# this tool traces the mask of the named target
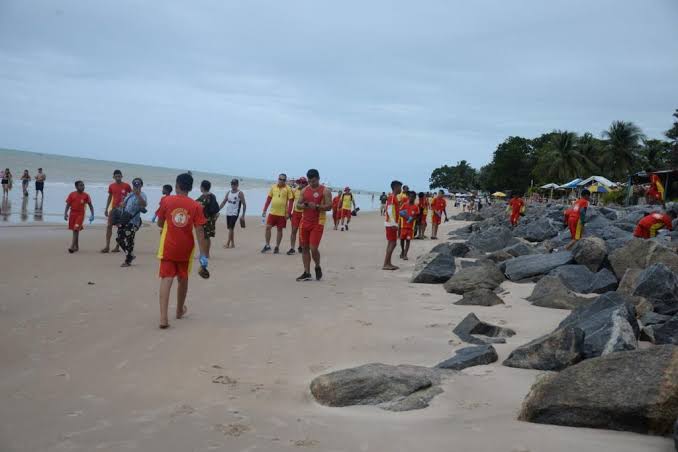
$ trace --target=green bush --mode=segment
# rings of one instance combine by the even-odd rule
[[[601,201],[603,205],[615,204],[622,205],[625,203],[627,192],[626,190],[618,190],[614,191],[602,194]]]

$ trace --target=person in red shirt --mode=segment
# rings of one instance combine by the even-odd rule
[[[395,180],[391,182],[391,188],[392,192],[388,196],[385,207],[385,222],[384,222],[386,234],[387,244],[383,267],[382,270],[396,270],[400,268],[392,264],[392,255],[397,245],[400,205],[399,197],[402,190],[402,182]]]
[[[664,194],[665,190],[660,178],[657,174],[650,173],[650,186],[646,194],[646,199],[649,204],[664,204]]]
[[[414,238],[414,230],[419,214],[419,209],[416,204],[417,194],[413,191],[408,192],[408,199],[405,204],[400,207],[400,237],[401,253],[400,258],[404,260],[408,260],[408,254],[411,240]]]
[[[584,189],[581,193],[581,198],[575,202],[568,217],[568,225],[571,234],[572,240],[565,248],[567,250],[571,249],[583,235],[584,230],[584,226],[586,219],[586,215],[589,204],[590,196],[590,190]]]
[[[193,177],[187,173],[177,175],[175,187],[175,195],[170,195],[162,199],[157,214],[157,224],[162,230],[157,256],[160,260],[159,277],[161,278],[159,294],[160,310],[160,328],[166,329],[169,325],[168,316],[169,297],[174,278],[178,280],[176,319],[180,319],[187,311],[185,303],[188,290],[188,280],[193,260],[193,254],[196,237],[199,245],[201,269],[199,273],[203,277],[209,277],[207,270],[208,260],[206,256],[207,248],[203,226],[206,222],[202,205],[188,197],[188,193],[193,189]],[[195,228],[195,239],[193,234]]]
[[[341,190],[337,191],[337,196],[332,199],[332,214],[334,225],[334,230],[338,230],[338,227],[341,219],[340,206],[342,194]]]
[[[521,214],[524,212],[525,203],[523,199],[522,199],[518,193],[514,193],[511,200],[508,202],[508,206],[511,213],[510,218],[510,222],[512,227],[516,227]]]
[[[339,204],[339,209],[341,220],[341,231],[348,231],[351,220],[353,210],[357,209],[355,201],[353,194],[348,186],[346,186],[342,195]]]
[[[432,233],[431,240],[437,240],[437,234],[439,226],[441,223],[444,214],[445,221],[448,221],[446,210],[446,201],[444,197],[444,190],[439,190],[438,194],[431,203],[432,215]]]
[[[85,214],[85,205],[88,205],[90,209],[90,224],[94,218],[94,210],[90,196],[84,191],[85,187],[84,183],[78,179],[75,183],[76,191],[70,193],[66,200],[66,205],[64,213],[64,220],[69,222],[69,228],[72,232],[72,243],[69,249],[69,253],[76,253],[79,249],[79,232],[84,228]]]
[[[417,221],[418,229],[418,239],[425,239],[425,233],[427,226],[427,219],[429,208],[430,207],[428,198],[425,193],[421,192],[418,195],[418,199],[419,217]]]
[[[315,280],[322,280],[322,271],[320,263],[319,245],[323,234],[327,211],[332,209],[332,200],[331,191],[321,184],[318,170],[310,168],[307,172],[308,185],[303,188],[295,205],[303,210],[300,229],[300,244],[302,248],[302,259],[304,270],[301,276],[295,280],[300,281],[307,281],[312,280],[310,269],[311,257],[315,265]]]
[[[106,232],[106,246],[100,251],[107,254],[110,250],[110,243],[112,235],[112,218],[109,214],[112,210],[120,206],[127,195],[132,192],[131,186],[127,183],[122,181],[123,176],[121,170],[117,169],[113,172],[114,182],[109,185],[108,192],[108,197],[104,214],[108,218]],[[112,251],[116,253],[120,251],[119,247],[117,244]]]
[[[292,228],[291,227],[290,245],[291,245],[287,255],[292,255],[296,254],[295,245],[302,219],[303,213],[303,209],[298,207],[298,201],[300,198],[302,190],[308,185],[308,181],[306,177],[302,177],[296,180],[296,184],[297,186],[294,191],[294,206],[292,210],[291,222]],[[303,253],[303,250],[300,243],[298,251]]]
[[[563,222],[564,227],[568,227],[569,219],[569,218],[572,213],[572,209],[570,208],[569,208],[564,211],[564,215]]]
[[[667,213],[655,212],[645,216],[638,223],[634,231],[634,236],[640,238],[649,239],[655,237],[660,229],[665,228],[670,231],[673,230],[672,221],[677,217],[676,212],[672,211]]]

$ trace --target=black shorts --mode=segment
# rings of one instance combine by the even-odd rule
[[[226,216],[227,228],[227,229],[231,230],[234,229],[238,218],[238,216]]]
[[[44,182],[36,181],[35,184],[35,190],[37,191],[41,191],[42,193],[44,186]]]

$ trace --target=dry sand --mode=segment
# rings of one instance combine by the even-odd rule
[[[208,282],[192,276],[188,300],[189,315],[166,330],[158,330],[157,263],[153,256],[159,235],[154,225],[139,232],[135,266],[121,269],[122,255],[99,255],[104,230],[97,226],[82,232],[80,254],[67,255],[70,234],[64,226],[0,227],[0,357],[0,451],[246,451],[315,450],[329,451],[586,452],[673,451],[669,439],[627,433],[529,424],[515,420],[522,401],[539,372],[502,367],[500,363],[514,347],[551,330],[568,312],[534,307],[522,299],[532,291],[530,285],[503,283],[505,306],[485,307],[454,306],[458,296],[446,294],[441,286],[408,284],[415,257],[433,247],[433,241],[414,241],[410,260],[397,272],[380,271],[385,242],[381,219],[374,213],[358,217],[349,233],[327,230],[321,248],[326,276],[324,282],[295,283],[301,268],[300,257],[260,255],[264,228],[251,222],[247,230],[237,230],[237,249],[221,249],[226,226],[220,221]],[[445,383],[443,392],[424,410],[393,414],[375,407],[327,408],[316,403],[308,391],[309,382],[318,374],[371,362],[435,365],[461,346],[450,329],[472,310],[482,319],[514,328],[518,334],[497,347],[500,362],[467,369]],[[456,224],[443,224],[441,237]]]

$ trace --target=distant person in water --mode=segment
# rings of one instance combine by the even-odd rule
[[[231,182],[231,188],[226,194],[220,206],[220,210],[226,207],[226,219],[228,235],[227,241],[224,245],[224,248],[235,248],[234,237],[234,230],[239,217],[240,217],[240,224],[241,228],[245,228],[246,202],[244,193],[239,188],[239,183],[238,179],[233,179]]]
[[[173,187],[168,184],[164,184],[162,188],[162,196],[160,202],[161,202],[164,197],[168,196],[172,193]],[[152,223],[155,223],[157,219],[157,210],[152,219]]]
[[[70,254],[79,251],[79,232],[84,229],[85,213],[85,205],[89,205],[90,215],[89,221],[92,222],[94,218],[94,210],[90,196],[85,191],[85,185],[82,181],[78,180],[75,184],[76,191],[71,192],[66,199],[66,204],[64,214],[64,220],[68,222],[68,227],[72,232],[72,243],[68,250]]]
[[[216,222],[218,218],[220,209],[216,196],[210,192],[211,188],[211,182],[207,180],[203,180],[200,185],[201,195],[196,201],[203,206],[203,211],[206,221],[203,227],[206,246],[205,257],[210,258],[211,238],[214,238],[216,234]]]
[[[272,185],[269,191],[262,213],[262,217],[265,221],[266,226],[265,233],[265,245],[261,251],[263,253],[270,251],[271,232],[274,227],[277,229],[276,245],[272,253],[279,254],[279,247],[283,237],[283,231],[286,227],[287,218],[291,217],[291,211],[293,206],[294,198],[293,190],[287,184],[287,175],[283,173],[279,175],[277,184]],[[270,205],[270,212],[266,215]]]
[[[162,199],[158,212],[158,225],[162,230],[157,257],[160,259],[159,277],[161,278],[159,294],[160,312],[160,328],[164,329],[169,327],[168,313],[169,299],[171,289],[174,279],[178,280],[176,318],[180,319],[186,314],[187,308],[185,303],[188,291],[188,280],[193,260],[193,251],[197,240],[201,254],[199,259],[201,267],[200,275],[204,277],[209,277],[207,270],[209,260],[206,256],[206,244],[203,226],[206,221],[204,217],[202,205],[187,197],[193,186],[193,179],[191,175],[184,173],[177,176],[175,188],[176,195],[171,195]],[[195,230],[195,238],[192,231]]]
[[[350,187],[345,187],[342,195],[341,196],[340,209],[341,207],[341,231],[348,231],[352,215],[352,211],[356,209],[356,205],[354,197],[351,191]]]
[[[29,197],[28,188],[31,178],[28,169],[25,169],[21,177],[23,194],[24,197]]]
[[[123,176],[120,170],[116,169],[113,173],[114,182],[109,185],[108,192],[108,196],[104,213],[107,218],[106,237],[106,246],[100,251],[107,254],[110,250],[110,243],[112,235],[112,230],[113,226],[112,221],[112,217],[109,215],[112,210],[120,206],[125,198],[132,190],[131,186],[127,183],[122,181]],[[116,245],[112,251],[115,252],[120,252],[119,245]]]
[[[392,264],[392,255],[397,245],[398,235],[400,210],[401,204],[399,200],[402,188],[402,182],[395,180],[391,182],[391,193],[387,198],[384,220],[387,244],[382,270],[396,270],[399,268]]]
[[[132,192],[128,194],[122,202],[121,207],[128,217],[124,224],[118,224],[116,243],[120,246],[125,253],[125,259],[120,267],[129,267],[135,258],[134,252],[135,240],[135,235],[142,223],[141,214],[146,212],[147,202],[146,194],[142,192],[143,182],[141,178],[135,178],[132,182]]]
[[[3,193],[3,197],[8,198],[9,194],[10,189],[11,191],[12,185],[12,176],[11,172],[9,168],[6,168],[2,173],[1,186],[2,184]]]
[[[298,201],[304,188],[308,185],[308,181],[306,177],[301,177],[296,182],[296,187],[294,191],[294,205],[291,218],[291,223],[290,248],[287,253],[287,255],[293,255],[296,253],[295,249],[298,232],[300,227],[304,209],[299,205]],[[299,252],[303,251],[302,247],[300,242],[299,247]]]
[[[46,174],[44,173],[42,168],[38,168],[37,175],[36,173],[35,180],[35,198],[37,201],[38,193],[40,193],[42,198],[44,198],[44,185],[46,178]]]

